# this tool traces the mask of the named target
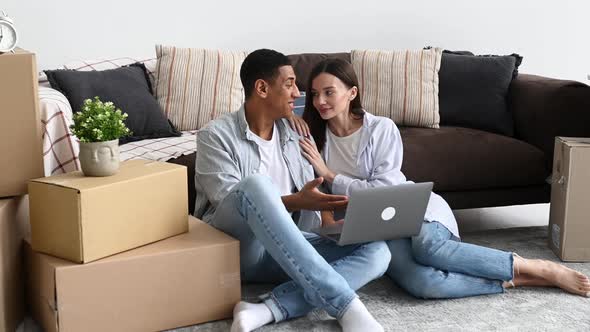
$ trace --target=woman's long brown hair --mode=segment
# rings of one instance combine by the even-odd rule
[[[322,73],[327,73],[333,75],[342,81],[348,88],[359,87],[358,79],[354,70],[353,66],[349,63],[343,60],[335,58],[328,58],[320,62],[312,69],[307,86],[305,106],[302,118],[304,119],[310,128],[310,131],[320,152],[323,150],[326,140],[326,129],[327,121],[321,118],[317,109],[313,106],[312,85],[313,80]],[[361,103],[360,89],[355,97],[350,103],[349,109],[350,111],[349,115],[356,118],[363,118],[364,112]]]

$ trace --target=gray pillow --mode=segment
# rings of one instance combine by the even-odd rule
[[[441,125],[465,127],[482,130],[513,137],[514,129],[512,116],[507,105],[507,97],[510,84],[512,80],[518,73],[518,68],[523,58],[516,54],[505,56],[495,56],[491,55],[475,56],[469,52],[458,52],[444,51],[442,56],[439,74],[439,109]]]
[[[97,96],[104,102],[110,101],[129,116],[124,122],[132,132],[132,136],[120,138],[120,144],[150,138],[161,138],[181,135],[168,120],[160,108],[155,98],[152,94],[152,89],[144,64],[137,63],[132,65],[110,70],[98,71],[52,70],[45,71],[52,88],[58,90],[64,94],[70,103],[74,112],[79,112],[84,100]]]

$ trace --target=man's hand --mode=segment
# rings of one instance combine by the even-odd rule
[[[309,137],[310,133],[309,127],[307,123],[300,117],[294,114],[288,119],[288,120],[292,129],[298,132],[300,136],[307,137]]]
[[[334,217],[334,211],[332,210],[323,210],[325,211],[321,211],[321,226],[324,227],[333,227],[336,225],[340,225],[344,223],[343,219],[339,220],[335,220]]]
[[[288,210],[292,211],[297,210],[332,210],[346,207],[348,202],[348,197],[344,195],[333,195],[320,192],[317,188],[323,181],[323,177],[319,177],[305,184],[301,191],[300,191],[295,194],[283,197],[283,201]]]

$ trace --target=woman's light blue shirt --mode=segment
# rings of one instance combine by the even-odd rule
[[[378,116],[365,112],[357,157],[357,165],[362,178],[354,178],[340,174],[336,175],[331,187],[332,194],[350,195],[353,190],[412,182],[407,180],[401,169],[403,157],[403,146],[400,133],[394,122],[389,118]],[[459,237],[459,233],[456,220],[449,206],[443,198],[437,194],[432,193],[430,198],[425,216],[425,220],[430,222],[437,221],[442,224],[454,235]],[[327,135],[322,157],[326,160],[329,155],[329,135]]]

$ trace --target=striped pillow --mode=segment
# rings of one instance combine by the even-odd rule
[[[438,73],[441,61],[442,49],[438,48],[433,49],[394,51],[352,50],[351,57],[353,66],[358,76],[363,105],[370,113],[391,118],[397,124],[401,126],[408,126],[434,128],[439,128],[439,102],[438,98],[439,82]]]
[[[244,99],[244,94],[239,75],[240,66],[248,52],[235,52],[189,48],[180,48],[168,46],[156,45],[156,53],[158,61],[156,72],[156,97],[161,108],[176,128],[183,131],[199,129],[212,120],[223,114],[235,111],[240,107]]]
[[[293,111],[296,115],[301,117],[303,114],[305,108],[306,96],[305,92],[301,91],[300,93],[300,97],[296,98],[294,102],[294,109]]]

